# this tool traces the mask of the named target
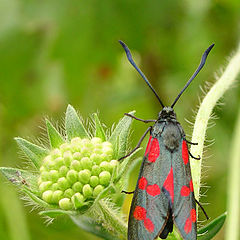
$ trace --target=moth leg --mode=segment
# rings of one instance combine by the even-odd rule
[[[197,156],[199,157],[194,157],[189,150],[188,152],[191,157],[192,158],[196,160],[200,160],[201,159],[199,155]]]
[[[209,219],[209,218],[206,212],[203,207],[197,199],[195,199],[195,203],[196,202],[203,212],[207,220]]]
[[[130,192],[122,190],[121,193],[130,194],[134,194],[135,191],[132,191]]]
[[[194,145],[198,145],[198,143],[194,143],[190,141],[187,140],[187,139],[183,139],[189,144]]]
[[[127,113],[123,114],[134,119],[145,123],[154,122],[155,124],[156,120],[151,120],[153,119],[147,120],[141,119],[134,116],[130,114]]]
[[[126,155],[120,158],[119,161],[129,156],[139,148],[143,140],[147,134],[152,128],[152,126],[148,127],[148,128],[140,139],[136,147]]]

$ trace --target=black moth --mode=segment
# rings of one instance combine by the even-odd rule
[[[119,41],[126,53],[128,59],[133,66],[139,73],[156,96],[162,107],[157,120],[144,120],[128,114],[125,115],[146,123],[152,122],[155,124],[149,127],[140,140],[136,147],[128,154],[121,159],[125,158],[135,151],[140,145],[145,136],[150,132],[150,136],[141,167],[136,187],[132,201],[128,224],[128,240],[150,240],[158,238],[166,239],[169,233],[173,232],[173,223],[176,227],[184,240],[196,240],[197,236],[196,201],[202,209],[202,207],[194,197],[194,193],[189,159],[189,155],[193,158],[200,159],[192,156],[188,149],[188,144],[198,144],[187,141],[185,135],[184,131],[177,119],[173,108],[176,103],[182,94],[203,67],[207,57],[214,45],[213,43],[203,54],[200,64],[197,69],[176,98],[170,107],[165,107],[158,95],[142,72],[137,66],[133,60],[129,48],[121,41]],[[205,211],[203,210],[207,218]]]

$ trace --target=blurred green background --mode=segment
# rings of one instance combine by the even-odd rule
[[[240,0],[193,1],[187,0],[182,1],[172,0],[167,1],[151,0],[133,1],[121,0],[110,1],[104,0],[99,1],[61,0],[41,1],[27,0],[0,0],[0,155],[0,166],[25,167],[24,159],[19,153],[13,137],[18,136],[44,140],[44,117],[48,116],[61,126],[67,103],[72,104],[85,119],[98,110],[101,120],[109,127],[123,116],[124,112],[135,110],[137,116],[145,119],[156,118],[161,108],[154,96],[127,61],[122,48],[116,40],[120,39],[125,41],[134,53],[136,58],[165,104],[171,104],[177,94],[198,65],[202,53],[212,42],[216,44],[208,59],[205,67],[183,96],[174,109],[187,134],[191,134],[191,126],[183,119],[194,120],[193,110],[197,110],[198,98],[204,96],[199,87],[214,82],[214,74],[227,64],[227,59],[236,48],[238,44],[240,28]],[[236,86],[228,91],[221,101],[224,105],[216,107],[214,112],[219,119],[213,121],[216,125],[208,130],[207,140],[215,140],[215,144],[206,149],[203,173],[203,182],[206,187],[201,190],[205,196],[200,200],[209,204],[204,207],[212,219],[224,212],[226,208],[227,170],[233,129],[240,100],[239,88]],[[31,212],[31,206],[25,206],[16,190],[1,177],[0,182],[0,239],[6,240],[73,239],[97,239],[80,230],[66,218],[60,218],[47,227],[44,219],[39,217],[36,210]],[[135,145],[147,127],[143,124],[134,121],[132,139],[132,145]],[[133,191],[138,171],[137,167],[128,188]],[[127,198],[124,208],[126,215],[129,208],[130,198]],[[214,239],[224,239],[224,229]]]

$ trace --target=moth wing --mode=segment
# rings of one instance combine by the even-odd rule
[[[191,173],[189,158],[188,149],[187,144],[185,140],[181,139],[180,144],[178,150],[173,153],[173,164],[174,186],[174,193],[173,214],[173,218],[174,222],[180,233],[185,240],[193,240],[197,239],[196,213],[196,206],[193,188]]]
[[[128,229],[128,240],[134,239],[134,240],[138,239],[142,240],[155,239],[163,230],[167,223],[168,214],[169,210],[169,202],[167,197],[162,191],[162,186],[170,171],[171,167],[171,162],[166,161],[166,157],[170,157],[170,152],[162,151],[160,150],[165,148],[161,138],[153,138],[150,136],[149,142],[146,151],[142,164],[139,177],[137,183],[132,202],[129,216]],[[166,156],[167,153],[169,156]]]

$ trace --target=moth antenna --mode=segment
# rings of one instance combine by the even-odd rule
[[[138,72],[150,88],[153,92],[157,98],[163,108],[164,108],[164,105],[160,99],[160,98],[148,80],[144,74],[136,64],[133,59],[130,51],[126,44],[120,40],[119,41],[120,45],[121,44],[125,51],[128,59],[129,61],[132,65]]]
[[[209,46],[206,50],[202,56],[201,61],[197,69],[192,76],[188,81],[184,87],[178,95],[171,106],[172,109],[182,94],[185,90],[190,84],[200,71],[203,67],[204,66],[208,55],[211,50],[214,46],[216,44],[213,44]]]

